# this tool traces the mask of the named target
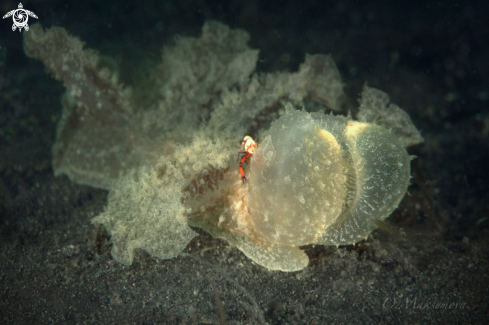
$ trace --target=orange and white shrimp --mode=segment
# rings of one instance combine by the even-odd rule
[[[239,168],[243,183],[247,180],[245,176],[244,171],[242,165],[245,162],[247,162],[248,158],[252,156],[254,153],[255,148],[257,147],[257,143],[249,136],[245,136],[242,142],[242,145],[245,151],[244,152],[240,152],[240,154],[244,154],[240,161],[239,166]]]

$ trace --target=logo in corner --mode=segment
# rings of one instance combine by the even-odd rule
[[[28,10],[23,9],[23,7],[22,3],[19,3],[18,8],[9,12],[3,16],[3,19],[7,18],[11,16],[13,17],[13,21],[12,30],[15,31],[18,27],[19,33],[24,27],[25,31],[29,31],[29,27],[27,23],[28,21],[28,17],[30,16],[34,18],[38,19],[37,15],[36,15],[32,12]]]

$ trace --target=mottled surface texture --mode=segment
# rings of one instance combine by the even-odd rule
[[[83,106],[65,95],[63,86],[47,74],[42,64],[25,56],[20,33],[11,31],[11,20],[2,20],[0,46],[0,271],[0,315],[2,323],[98,323],[219,324],[220,312],[211,284],[218,290],[227,324],[415,323],[428,322],[484,323],[487,318],[487,268],[489,220],[487,163],[489,126],[487,80],[489,68],[485,31],[489,28],[483,14],[488,8],[484,2],[468,4],[367,2],[344,1],[320,3],[232,1],[215,6],[198,1],[117,3],[113,2],[55,2],[22,4],[35,13],[44,27],[60,26],[87,43],[84,47],[99,50],[99,68],[106,72],[94,77],[112,90],[102,100],[128,109],[134,107],[167,109],[178,103],[200,105],[199,114],[184,115],[189,111],[166,110],[171,122],[163,124],[144,114],[132,119],[106,117],[115,127],[113,141],[131,135],[116,132],[120,126],[143,123],[147,135],[157,143],[143,143],[163,152],[174,152],[182,147],[158,147],[158,134],[164,133],[176,137],[163,142],[181,141],[185,134],[176,135],[170,127],[199,127],[209,121],[208,129],[228,135],[215,139],[202,137],[202,149],[241,139],[244,131],[257,134],[279,115],[279,107],[261,96],[283,77],[283,70],[292,76],[287,86],[298,86],[291,81],[316,80],[296,89],[291,101],[306,96],[305,110],[319,111],[323,105],[338,109],[320,90],[320,83],[328,78],[316,72],[325,70],[328,64],[305,54],[330,53],[341,74],[345,95],[337,112],[377,124],[406,121],[405,114],[391,114],[401,107],[421,131],[425,142],[408,149],[409,154],[419,156],[412,163],[412,184],[407,195],[387,222],[404,231],[409,240],[377,230],[365,242],[345,247],[306,246],[305,251],[311,262],[303,271],[292,273],[269,271],[255,264],[236,249],[196,228],[198,235],[183,249],[184,255],[164,261],[135,249],[132,265],[126,266],[112,259],[108,233],[89,222],[104,211],[109,199],[107,191],[74,183],[65,176],[54,177],[52,159],[71,149],[62,144],[52,150],[62,110],[72,109],[78,118],[84,116]],[[220,83],[184,98],[172,98],[154,89],[173,91],[183,77],[191,86],[198,71],[189,75],[168,74],[164,85],[153,77],[178,68],[171,59],[167,66],[159,66],[161,54],[177,59],[190,53],[170,50],[190,37],[199,37],[206,20],[214,20],[249,32],[248,50],[238,43],[232,48],[235,54],[258,55],[257,72],[268,73],[267,78],[257,78],[246,100],[232,94],[242,90],[242,80],[236,78],[234,90],[228,91],[226,104],[236,109],[217,111],[228,124],[213,123],[209,108],[224,93]],[[390,95],[390,99],[378,94],[370,99],[384,108],[372,115],[357,103],[365,83]],[[113,158],[135,150],[118,147],[105,156],[116,165],[121,161]],[[161,166],[186,166],[190,161],[163,161]],[[207,76],[225,82],[228,69],[223,66],[218,75]],[[18,3],[8,2],[1,6],[3,13],[16,8]],[[193,164],[210,158],[192,151]],[[83,97],[87,89],[70,89],[72,97]],[[90,69],[90,60],[69,69]],[[245,105],[254,95],[260,102],[256,105]],[[127,200],[127,213],[139,208]],[[82,142],[88,140],[65,133],[66,137]],[[110,189],[112,182],[101,182],[97,186]],[[96,173],[88,184],[95,185],[100,178]],[[114,72],[119,74],[117,85],[112,84]],[[268,110],[259,113],[257,107],[270,105]],[[180,206],[167,207],[178,215]],[[223,154],[232,149],[223,145]],[[241,122],[248,113],[249,123]],[[404,142],[416,141],[414,135]],[[234,68],[232,59],[226,67]],[[75,181],[78,170],[72,170]]]

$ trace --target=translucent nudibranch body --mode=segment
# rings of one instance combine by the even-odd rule
[[[403,147],[423,142],[422,138],[406,112],[391,102],[387,93],[364,85],[359,103],[357,118],[392,128],[392,132],[380,126],[357,122],[345,117],[309,113],[292,110],[306,104],[340,111],[345,97],[341,75],[330,55],[307,55],[297,72],[262,74],[254,73],[259,55],[257,50],[248,47],[249,36],[245,31],[232,29],[214,20],[203,25],[201,38],[183,37],[172,47],[165,47],[161,62],[154,66],[155,72],[132,89],[123,87],[109,69],[100,67],[101,58],[96,52],[84,50],[82,41],[58,26],[45,30],[39,25],[33,26],[24,36],[24,48],[27,55],[43,62],[54,78],[63,82],[67,90],[62,102],[63,112],[59,122],[56,142],[53,147],[53,169],[56,175],[66,174],[73,182],[110,190],[106,209],[91,221],[97,226],[104,226],[111,237],[112,255],[116,261],[129,265],[133,262],[136,250],[140,248],[156,258],[169,259],[178,256],[197,234],[190,227],[199,227],[215,237],[224,239],[258,264],[271,270],[296,271],[304,269],[310,260],[299,246],[313,243],[329,245],[353,244],[367,237],[376,226],[376,221],[384,219],[395,209],[406,192],[409,183],[410,159]],[[236,163],[237,143],[245,135],[263,131],[258,147],[247,141],[244,148],[248,155],[251,170],[246,170],[247,183],[243,185],[246,158],[242,157],[241,170]],[[273,123],[268,131],[264,129],[278,114],[284,103],[287,111]]]
[[[401,142],[389,130],[373,124],[357,122],[344,117],[299,111],[288,110],[285,115],[274,122],[256,149],[251,162],[248,189],[248,209],[254,229],[269,242],[273,245],[286,246],[299,246],[309,244],[339,245],[352,244],[367,238],[371,231],[377,228],[374,221],[386,219],[398,205],[407,191],[410,178],[410,158]]]

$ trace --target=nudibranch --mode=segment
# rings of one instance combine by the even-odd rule
[[[203,26],[201,38],[183,37],[172,47],[164,47],[161,62],[145,82],[133,89],[118,83],[117,73],[105,67],[96,51],[84,50],[82,41],[57,26],[46,30],[37,24],[24,34],[24,48],[27,55],[43,62],[54,78],[63,82],[67,90],[62,101],[63,109],[53,150],[53,169],[56,175],[65,174],[74,182],[109,190],[108,205],[101,214],[92,219],[93,224],[104,226],[110,235],[113,259],[125,264],[132,264],[136,249],[141,249],[158,258],[167,259],[178,256],[197,234],[191,227],[198,227],[236,247],[258,264],[272,270],[296,271],[308,266],[308,257],[299,247],[307,244],[350,245],[364,239],[397,207],[407,190],[410,177],[410,158],[404,147],[420,143],[423,139],[406,112],[390,102],[388,95],[365,85],[359,102],[357,122],[350,118],[319,113],[328,110],[340,112],[344,96],[340,73],[330,55],[307,55],[297,71],[265,74],[254,73],[259,52],[247,46],[249,36],[245,31],[232,29],[218,22],[210,21]],[[236,161],[237,142],[248,134],[258,137],[258,147],[249,142],[240,167]],[[296,110],[304,106],[317,113]],[[245,167],[248,181],[243,184]],[[249,167],[242,165],[248,159]]]

